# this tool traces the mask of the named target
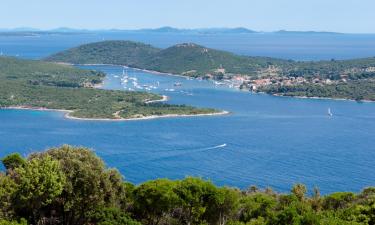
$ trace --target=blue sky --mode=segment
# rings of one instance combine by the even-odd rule
[[[67,27],[92,29],[113,28],[125,29],[144,28],[152,28],[164,26],[171,26],[181,28],[224,27],[245,27],[251,29],[263,31],[270,31],[283,29],[290,30],[302,30],[331,31],[355,33],[375,33],[375,0],[1,0],[0,7],[0,28],[31,27],[46,29],[58,27]]]

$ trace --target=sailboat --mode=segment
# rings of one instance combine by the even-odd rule
[[[330,108],[328,108],[328,114],[331,118],[333,115]]]

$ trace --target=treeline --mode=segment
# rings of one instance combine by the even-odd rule
[[[71,225],[171,225],[175,224],[200,225],[269,225],[273,224],[288,225],[310,225],[375,224],[375,188],[368,188],[357,194],[349,192],[342,192],[321,196],[318,189],[314,189],[312,195],[307,195],[307,188],[301,184],[297,184],[292,187],[290,193],[280,194],[275,192],[268,188],[263,190],[253,186],[245,190],[227,187],[217,187],[212,182],[198,178],[190,177],[180,180],[157,179],[138,185],[134,185],[124,180],[117,170],[107,168],[102,160],[91,151],[80,147],[63,146],[59,148],[53,148],[46,151],[32,154],[23,159],[19,154],[11,154],[2,159],[5,170],[0,176],[0,225],[52,224]]]
[[[45,62],[34,60],[27,60],[8,57],[0,56],[0,81],[7,80],[21,82],[25,84],[67,87],[83,87],[89,85],[93,85],[101,83],[105,77],[104,73],[96,71],[79,69],[71,66]]]
[[[289,65],[293,61],[264,57],[249,57],[237,55],[232,53],[208,48],[192,43],[187,43],[175,45],[165,49],[160,49],[143,43],[128,41],[106,41],[83,45],[57,53],[46,58],[47,61],[64,62],[79,64],[116,64],[168,73],[180,74],[188,76],[203,77],[208,73],[214,73],[218,68],[223,68],[229,73],[249,74],[252,75],[262,69],[268,68],[269,65]]]
[[[366,100],[375,101],[375,80],[354,80],[348,82],[328,85],[314,84],[309,83],[290,86],[272,85],[260,87],[258,91],[285,96],[292,96],[317,97],[328,98],[343,99],[347,99],[359,101]]]
[[[164,72],[184,75],[189,76],[197,76],[204,77],[208,73],[215,74],[216,69],[223,68],[228,73],[252,76],[264,75],[265,70],[271,66],[276,69],[279,76],[328,78],[334,80],[341,79],[341,75],[347,75],[349,79],[375,78],[375,57],[347,60],[311,61],[303,62],[266,57],[250,57],[237,55],[229,52],[212,49],[206,47],[191,43],[178,44],[165,49],[160,49],[143,43],[128,41],[105,41],[82,45],[53,55],[46,58],[47,61],[65,62],[79,64],[115,64]]]

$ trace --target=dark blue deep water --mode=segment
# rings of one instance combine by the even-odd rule
[[[222,116],[179,118],[168,118],[152,120],[117,122],[100,122],[71,120],[65,119],[63,114],[58,112],[25,111],[21,110],[0,110],[0,157],[15,151],[26,155],[30,152],[64,144],[81,145],[91,147],[102,157],[109,166],[118,168],[129,181],[139,183],[149,179],[164,177],[173,178],[182,178],[188,175],[199,176],[210,179],[220,185],[227,185],[245,188],[253,184],[263,187],[269,186],[279,191],[288,191],[293,183],[300,182],[307,184],[311,188],[316,185],[325,193],[336,191],[358,191],[366,186],[375,185],[375,103],[359,103],[351,101],[304,99],[279,97],[243,92],[223,87],[217,87],[210,81],[187,80],[180,77],[151,74],[134,70],[128,70],[129,76],[137,77],[140,84],[161,85],[152,92],[169,95],[171,103],[185,104],[229,110],[231,115]],[[293,36],[274,39],[266,35],[262,39],[251,35],[209,37],[205,36],[156,36],[133,34],[132,39],[144,41],[163,47],[182,40],[202,43],[243,54],[265,55],[301,59],[350,58],[375,55],[375,36],[363,35],[348,37],[337,37],[338,42],[332,43],[333,37],[327,36],[305,38],[317,39],[318,44],[307,45],[305,39],[293,44],[291,40],[301,38]],[[5,53],[27,58],[39,58],[56,51],[82,43],[95,40],[108,34],[47,36],[35,37],[0,37],[0,48]],[[119,77],[123,68],[110,66],[92,66],[88,68],[104,71],[108,73],[104,88],[124,90]],[[329,107],[335,115],[331,118],[326,115]],[[183,83],[182,87],[173,87],[174,81]],[[112,39],[121,39],[115,35]],[[165,89],[176,89],[169,92]]]

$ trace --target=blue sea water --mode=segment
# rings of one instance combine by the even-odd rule
[[[169,118],[139,121],[107,122],[71,120],[64,118],[63,113],[55,112],[16,110],[0,110],[0,157],[15,151],[26,155],[30,152],[64,144],[81,145],[91,147],[104,159],[108,166],[118,168],[128,181],[138,183],[151,179],[166,177],[174,179],[192,175],[210,179],[217,184],[235,186],[245,188],[253,184],[263,187],[269,186],[279,191],[288,191],[293,184],[299,182],[307,184],[311,188],[317,185],[324,194],[335,191],[358,191],[367,186],[375,185],[375,175],[373,171],[375,167],[375,148],[373,143],[375,139],[375,104],[347,101],[288,98],[243,92],[223,87],[217,87],[210,81],[188,80],[181,77],[152,74],[140,71],[128,69],[129,76],[137,77],[140,84],[161,85],[152,92],[169,95],[171,103],[186,104],[205,107],[212,107],[232,112],[224,116]],[[48,36],[30,40],[26,37],[0,37],[0,48],[15,52],[21,57],[38,58],[81,42],[92,41],[79,36]],[[103,88],[124,90],[119,77],[123,68],[113,66],[91,66],[87,68],[101,70],[108,74]],[[286,58],[292,56],[296,58],[304,51],[309,58],[321,59],[325,57],[314,54],[314,46],[293,54],[285,53]],[[365,44],[361,38],[348,42],[348,49],[356,49]],[[159,47],[180,40],[147,37],[142,38],[156,41],[160,39]],[[364,51],[349,51],[341,57],[371,56]],[[239,53],[247,50],[227,40],[222,48],[234,48]],[[340,50],[333,49],[329,55],[341,56]],[[223,43],[225,38],[219,37],[211,43]],[[332,110],[334,117],[327,117],[327,108]],[[173,87],[174,82],[182,82],[182,87]],[[201,41],[207,41],[206,37],[191,37]],[[274,54],[282,54],[283,50],[275,48]],[[374,49],[375,45],[368,44],[365,49]],[[171,92],[165,89],[176,89]],[[374,39],[367,40],[372,43]]]

